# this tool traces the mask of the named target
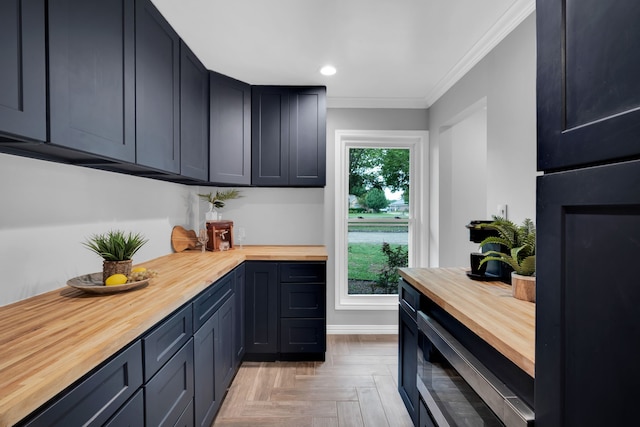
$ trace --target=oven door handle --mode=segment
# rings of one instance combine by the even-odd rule
[[[418,328],[439,351],[459,374],[492,410],[501,421],[508,427],[514,426],[521,427],[533,425],[535,415],[532,409],[520,399],[502,382],[436,321],[419,310],[417,317]]]

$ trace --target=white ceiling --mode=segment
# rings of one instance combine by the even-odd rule
[[[329,107],[425,108],[432,104],[515,27],[534,10],[536,0],[225,0],[151,0],[158,8],[207,68],[252,84],[269,85],[327,85]],[[322,76],[318,71],[324,64],[332,64],[339,70],[333,77]]]

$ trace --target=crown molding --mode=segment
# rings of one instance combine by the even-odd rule
[[[512,31],[533,12],[535,11],[535,0],[517,0],[470,50],[444,77],[434,88],[424,101],[429,108],[496,46]]]
[[[327,96],[327,108],[371,108],[382,109],[386,108],[399,109],[427,109],[426,98],[367,98],[363,97],[359,98],[355,97],[335,97]]]

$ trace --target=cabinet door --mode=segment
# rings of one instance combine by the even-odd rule
[[[536,11],[537,23],[538,77],[537,81],[538,137],[538,169],[543,170],[557,170],[583,165],[604,163],[615,159],[638,158],[640,154],[640,29],[640,3],[632,1],[620,1],[609,4],[598,0],[570,1],[556,0],[538,0]]]
[[[42,412],[35,418],[25,425],[30,427],[55,426],[63,427],[81,425],[102,425],[134,394],[142,384],[142,356],[141,345],[139,341],[107,362],[95,372]]]
[[[322,87],[315,88],[300,88],[292,89],[289,99],[290,121],[289,173],[288,184],[292,186],[325,186],[326,180],[326,88]]]
[[[638,312],[640,289],[634,266],[637,262],[640,236],[640,160],[553,174],[538,178],[537,224],[536,357],[535,398],[536,426],[560,426],[637,425],[637,385],[640,380],[640,366],[636,357],[640,352],[640,319]]]
[[[226,184],[251,185],[251,88],[248,84],[214,72],[210,72],[210,154],[209,165],[210,169],[209,178],[211,182]]]
[[[219,340],[218,336],[219,332],[219,323],[218,310],[194,333],[194,351],[195,389],[194,404],[195,426],[210,426],[221,404],[222,396],[218,395],[216,384],[221,382],[217,380],[216,365],[216,355],[218,352]]]
[[[215,365],[216,373],[216,387],[217,395],[223,398],[235,372],[233,338],[233,324],[235,317],[235,294],[219,309],[219,334],[218,332],[219,343],[217,347],[218,351],[216,355]]]
[[[234,289],[235,305],[235,320],[233,324],[234,348],[234,364],[237,370],[240,365],[245,352],[245,265],[243,264],[235,269],[235,285]]]
[[[0,4],[0,71],[0,134],[32,139],[42,141],[46,141],[46,89],[45,50],[45,0],[3,0]]]
[[[179,81],[179,37],[149,0],[136,0],[136,28],[135,32],[136,50],[136,163],[163,171],[176,173],[180,172],[180,162]]]
[[[286,317],[309,318],[319,318],[324,319],[326,310],[326,285],[323,283],[281,283],[280,288],[280,317]]]
[[[184,42],[180,42],[180,147],[181,151],[180,158],[181,165],[180,172],[182,176],[204,181],[208,180],[209,132],[209,80],[208,71],[191,51]]]
[[[287,186],[289,181],[289,137],[290,127],[289,104],[289,90],[281,87],[253,86],[251,95],[252,103],[251,121],[252,145],[251,159],[252,165],[252,184],[260,186]]]
[[[162,368],[144,387],[145,393],[145,417],[147,426],[174,426],[194,397],[194,346],[193,339],[190,339]]]
[[[99,0],[61,0],[49,3],[49,65],[50,87],[50,139],[52,143],[115,159],[131,162],[135,161],[134,22],[134,3],[126,0],[103,1]]]
[[[417,424],[418,413],[419,409],[418,404],[419,395],[417,387],[417,360],[418,338],[418,330],[416,321],[406,312],[404,308],[399,307],[399,330],[398,377],[398,390],[403,401],[414,423]]]
[[[246,267],[246,279],[245,283],[246,301],[246,333],[245,337],[246,353],[278,353],[278,326],[279,321],[278,304],[278,263],[268,262],[247,262]]]

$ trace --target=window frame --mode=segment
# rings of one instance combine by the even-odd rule
[[[428,197],[425,197],[424,189],[428,190],[428,174],[425,167],[428,163],[428,131],[383,131],[335,130],[335,173],[336,183],[335,236],[335,310],[398,310],[398,296],[380,294],[348,295],[348,208],[349,148],[397,148],[410,150],[409,229],[408,233],[409,267],[426,266],[428,258],[428,239],[424,239],[422,230],[428,230]]]

